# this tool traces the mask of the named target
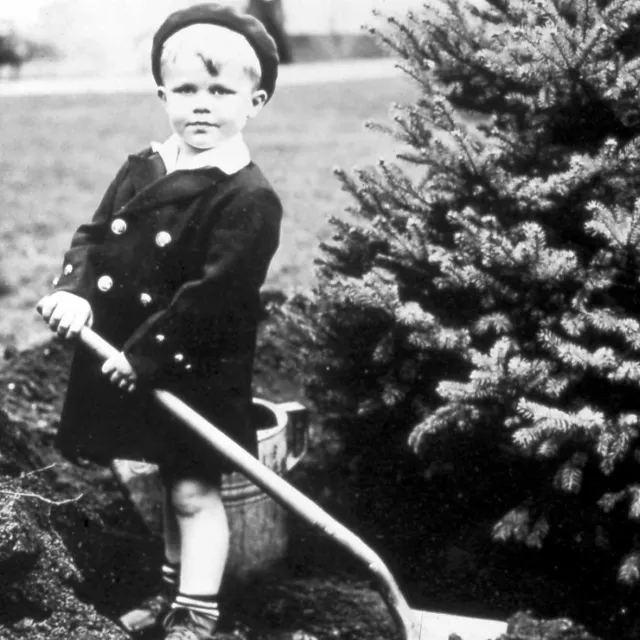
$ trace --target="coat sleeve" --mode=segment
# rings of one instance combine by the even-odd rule
[[[127,170],[127,163],[125,163],[107,189],[91,221],[80,226],[73,235],[69,250],[65,253],[61,275],[55,281],[55,290],[69,292],[84,298],[88,299],[95,286],[95,279],[89,260],[89,253],[94,246],[103,242],[114,207],[117,192]]]
[[[258,188],[238,195],[216,215],[216,221],[207,239],[205,257],[198,277],[183,283],[175,293],[167,306],[154,314],[141,324],[126,342],[122,350],[138,374],[144,378],[151,379],[162,372],[167,365],[175,365],[177,359],[208,354],[233,355],[235,338],[244,331],[254,331],[259,311],[259,291],[265,279],[269,264],[278,246],[282,208],[279,198],[270,188]]]

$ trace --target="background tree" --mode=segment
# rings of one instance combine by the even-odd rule
[[[575,550],[603,550],[615,557],[619,581],[634,586],[640,578],[640,442],[640,297],[639,98],[640,66],[636,39],[640,2],[633,0],[490,0],[484,3],[447,0],[390,22],[390,31],[378,35],[394,50],[418,91],[414,104],[393,106],[393,126],[368,125],[392,133],[404,145],[395,162],[380,161],[379,166],[338,175],[356,203],[347,216],[333,220],[335,240],[324,248],[316,296],[314,371],[309,393],[341,429],[348,453],[408,441],[425,466],[451,464],[469,487],[499,459],[527,471],[525,486],[500,488],[519,497],[493,528],[496,539],[521,541],[536,549],[549,539]]]
[[[55,47],[49,43],[43,42],[37,42],[18,33],[10,23],[0,20],[0,78],[17,79],[23,66],[30,61],[38,59],[55,59],[58,53]],[[4,70],[8,69],[8,73]]]

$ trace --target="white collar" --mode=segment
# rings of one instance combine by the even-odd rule
[[[193,169],[213,167],[217,167],[225,173],[231,175],[239,171],[250,163],[251,159],[249,150],[242,136],[238,134],[219,146],[202,152],[195,156],[191,157],[186,161],[182,159],[180,169]],[[164,142],[151,142],[152,151],[159,153],[165,165],[167,173],[175,172],[179,154],[179,141],[177,135],[173,134]]]

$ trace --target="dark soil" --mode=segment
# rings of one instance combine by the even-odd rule
[[[0,638],[24,638],[29,640],[101,638],[115,640],[127,637],[111,621],[156,585],[157,576],[154,570],[161,558],[161,541],[150,534],[109,470],[93,465],[81,469],[60,459],[52,444],[71,351],[58,341],[53,342],[16,355],[0,371],[0,394],[5,411],[0,414],[0,490],[0,546]],[[235,612],[225,623],[252,640],[355,638],[379,639],[394,637],[393,626],[380,598],[360,575],[344,576],[302,577],[299,566],[291,571],[285,566],[243,588],[242,597],[228,593],[229,608]],[[277,400],[286,398],[289,384],[281,381],[270,396]],[[263,385],[258,374],[257,386]]]
[[[56,340],[21,353],[10,353],[0,372],[0,572],[0,640],[81,640],[88,638],[119,640],[126,638],[112,620],[155,586],[162,542],[149,532],[109,470],[96,466],[80,468],[62,460],[52,446],[70,358],[70,349]],[[319,437],[318,417],[312,424],[314,446],[307,459],[294,473],[292,482],[351,527],[383,555],[415,607],[506,618],[523,608],[550,619],[569,614],[587,621],[588,626],[611,637],[634,637],[631,616],[620,615],[610,602],[587,600],[597,597],[582,588],[583,572],[573,581],[540,565],[538,556],[525,557],[513,550],[495,549],[485,534],[491,524],[488,519],[472,520],[446,494],[450,489],[442,479],[432,482],[389,468],[368,469],[366,459],[348,467],[337,465],[333,456],[339,445],[332,438]],[[292,520],[292,542],[287,562],[270,573],[226,593],[226,628],[249,640],[389,640],[397,636],[385,605],[362,566],[334,543],[297,520]],[[301,399],[300,381],[282,353],[283,345],[261,345],[256,368],[255,395],[277,401]],[[546,626],[522,614],[513,619],[511,640],[587,640],[588,632],[568,622],[554,622]],[[584,611],[599,607],[599,615],[584,616]]]

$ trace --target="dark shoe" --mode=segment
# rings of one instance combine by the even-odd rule
[[[161,592],[144,600],[135,608],[122,615],[119,619],[120,624],[124,630],[131,634],[142,632],[155,626],[165,617],[170,610],[171,606],[171,599],[167,592]]]
[[[164,640],[216,640],[221,637],[216,633],[217,621],[185,608],[177,608],[170,611],[165,618],[163,623],[165,631],[165,635]]]

